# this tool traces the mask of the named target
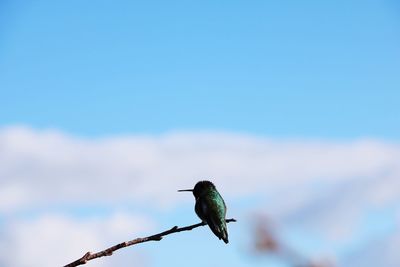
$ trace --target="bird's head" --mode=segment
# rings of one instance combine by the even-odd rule
[[[204,181],[200,181],[196,183],[195,187],[192,189],[177,190],[179,191],[177,192],[192,192],[194,196],[196,199],[200,196],[205,192],[211,189],[215,189],[215,187],[213,183],[209,181],[205,180]]]

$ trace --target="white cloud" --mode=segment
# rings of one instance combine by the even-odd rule
[[[295,184],[303,185],[322,181],[326,183],[354,179],[363,179],[376,176],[399,169],[400,146],[376,141],[366,140],[351,142],[298,141],[272,140],[242,135],[215,133],[175,133],[159,136],[124,136],[92,140],[72,137],[56,131],[38,131],[22,127],[10,127],[0,130],[0,208],[3,212],[48,202],[57,203],[86,201],[93,202],[111,202],[128,200],[147,201],[156,205],[164,205],[181,198],[175,193],[177,188],[193,186],[197,180],[212,178],[227,196],[252,194],[256,192],[270,192],[271,188]]]
[[[0,263],[4,266],[27,267],[43,267],[62,266],[77,259],[88,251],[95,252],[122,241],[126,241],[127,237],[134,236],[138,236],[146,231],[150,231],[152,223],[149,219],[143,217],[130,215],[123,213],[115,213],[108,217],[85,219],[78,219],[63,215],[48,214],[39,216],[36,218],[12,220],[5,224],[0,240],[0,247],[5,248],[0,254]],[[112,266],[113,260],[97,260],[96,266]],[[135,262],[141,261],[141,257],[134,253]]]
[[[193,201],[176,193],[177,189],[191,187],[199,179],[212,179],[226,198],[233,198],[257,195],[266,196],[267,211],[280,221],[306,226],[314,236],[322,233],[327,249],[334,246],[329,243],[345,245],[359,236],[358,229],[370,210],[393,206],[395,210],[400,210],[400,145],[376,140],[335,141],[307,140],[276,140],[252,136],[226,133],[173,133],[157,136],[119,136],[94,140],[74,137],[54,130],[39,131],[24,127],[8,127],[0,130],[0,213],[6,216],[26,210],[51,204],[55,206],[64,204],[123,203],[150,204],[154,207],[170,206],[178,201]],[[37,266],[42,266],[40,260],[45,253],[35,248],[35,244],[21,241],[23,236],[47,230],[41,234],[47,248],[59,240],[68,246],[67,251],[75,252],[77,241],[70,236],[81,236],[82,240],[76,253],[81,254],[83,246],[92,249],[104,244],[104,240],[99,238],[99,233],[104,233],[106,228],[114,229],[111,235],[125,239],[124,234],[131,229],[133,220],[116,217],[108,219],[101,230],[92,228],[93,223],[76,222],[75,219],[57,217],[41,218],[31,221],[17,221],[10,229],[8,237],[15,250],[15,254],[24,252],[37,261]],[[63,255],[55,254],[51,267],[57,265]],[[22,257],[18,266],[34,266],[31,259],[25,263]],[[60,231],[67,234],[61,236],[57,235]],[[68,258],[77,258],[75,254]]]

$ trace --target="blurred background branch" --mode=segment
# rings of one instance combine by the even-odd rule
[[[296,249],[290,246],[283,240],[279,238],[277,232],[272,225],[268,218],[264,216],[257,216],[253,222],[254,224],[252,229],[253,233],[252,250],[259,254],[272,255],[276,256],[283,261],[291,266],[296,267],[334,267],[334,264],[330,260],[323,258],[318,260],[310,259],[306,256]]]

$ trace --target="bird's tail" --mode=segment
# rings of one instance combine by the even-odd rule
[[[222,233],[221,238],[227,245],[229,243],[227,229],[225,221],[223,224],[224,225],[222,230],[221,233]]]
[[[220,239],[222,239],[226,244],[229,243],[228,236],[227,228],[225,220],[217,220],[211,219],[208,224],[213,233]]]

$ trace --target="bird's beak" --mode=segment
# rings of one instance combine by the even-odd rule
[[[193,192],[193,189],[185,189],[183,190],[178,190],[178,192]]]

